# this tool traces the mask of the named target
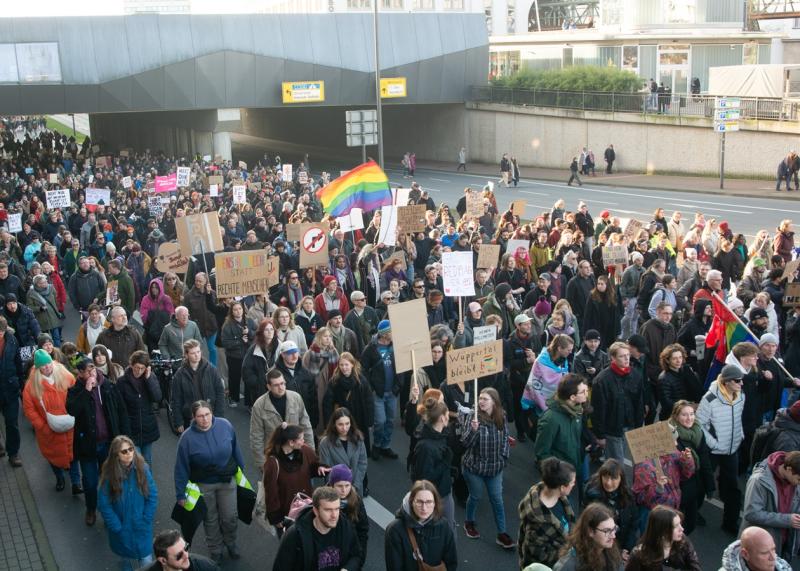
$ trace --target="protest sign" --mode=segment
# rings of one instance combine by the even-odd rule
[[[177,190],[177,173],[172,173],[166,176],[155,176],[155,192],[168,192]]]
[[[148,209],[151,215],[158,217],[163,214],[163,208],[160,197],[156,196],[148,196]]]
[[[473,327],[473,345],[479,345],[496,340],[497,327],[494,325],[490,325],[486,326]]]
[[[26,175],[27,174],[33,174],[34,170],[32,167],[26,167],[24,171]]]
[[[480,244],[478,257],[476,267],[479,268],[493,268],[497,267],[500,254],[501,246],[496,244]]]
[[[283,164],[281,169],[282,175],[283,180],[288,182],[292,180],[293,172],[291,164]]]
[[[608,247],[603,247],[602,252],[603,266],[606,267],[627,264],[628,258],[628,253],[627,248],[623,245],[615,245]]]
[[[425,216],[427,207],[424,203],[419,205],[401,206],[397,207],[397,225],[401,233],[424,232],[426,225]]]
[[[641,221],[631,218],[628,222],[626,226],[624,227],[623,234],[626,239],[631,240],[635,239],[638,235],[643,225]]]
[[[167,242],[160,244],[155,262],[158,271],[163,273],[170,271],[183,274],[187,272],[189,263],[189,257],[182,254],[179,245],[174,242]]]
[[[49,173],[48,181],[52,184],[58,183],[58,173]]]
[[[800,282],[793,282],[787,284],[784,293],[782,306],[786,307],[795,307],[800,306]]]
[[[409,201],[411,189],[409,188],[392,188],[393,204],[396,206],[407,206]]]
[[[452,349],[446,352],[447,384],[453,384],[475,379],[500,372],[503,365],[503,340],[494,341],[460,349]]]
[[[426,303],[425,299],[416,299],[409,301],[388,305],[388,314],[392,330],[396,373],[400,373],[412,370],[412,350],[414,354],[413,361],[417,368],[433,365],[431,350]]]
[[[217,187],[222,187],[224,183],[224,179],[223,176],[219,175],[213,175],[208,177],[208,184],[210,185],[215,184],[219,186]]]
[[[86,188],[86,204],[95,205],[103,205],[108,206],[110,203],[110,189]]]
[[[211,197],[217,197],[219,194],[218,190],[219,186],[216,184],[212,184],[210,185],[209,186],[209,193]]]
[[[676,451],[675,438],[667,421],[663,421],[625,432],[625,436],[630,449],[634,464],[642,462],[652,458],[656,458]]]
[[[209,154],[205,154],[207,155],[203,155],[202,160],[205,162],[211,162],[212,158],[213,157]]]
[[[241,252],[221,253],[215,254],[216,281],[216,289],[218,297],[222,299],[245,297],[260,294],[267,295],[270,287],[277,284],[279,279],[279,260],[277,256],[269,257],[264,250],[254,250]]]
[[[238,166],[240,170],[247,170],[247,163],[243,161],[239,160],[241,161],[238,161]]]
[[[473,255],[471,251],[464,252],[446,252],[442,253],[442,275],[445,295],[454,297],[461,296],[475,296],[473,268]]]
[[[120,149],[119,156],[122,157],[129,157],[129,151],[125,149],[121,150]]]
[[[98,145],[93,145],[91,148],[92,153],[96,154],[100,152],[100,146]]]
[[[352,231],[364,228],[363,219],[363,211],[359,208],[353,208],[347,216],[340,217],[336,218],[340,229],[346,232]]]
[[[316,223],[305,223],[301,225],[300,240],[300,268],[315,267],[327,265],[328,261],[328,237],[322,224]]]
[[[403,250],[396,251],[384,261],[383,266],[386,267],[391,267],[390,264],[393,260],[397,260],[400,262],[400,266],[403,271],[407,270],[406,256]]]
[[[513,213],[521,218],[524,216],[527,204],[527,200],[523,199],[519,199],[511,202],[509,208]]]
[[[521,239],[512,239],[507,242],[506,253],[514,255],[519,247],[523,248],[527,253],[530,249],[530,241]]]
[[[468,217],[481,217],[484,213],[484,204],[482,194],[478,192],[472,191],[466,194],[466,208],[467,206],[466,215]]]
[[[245,185],[233,185],[233,204],[246,204],[246,189]]]
[[[205,213],[175,218],[176,231],[181,251],[191,255],[221,251],[224,249],[218,216],[216,212]]]
[[[781,279],[787,279],[794,280],[794,275],[800,266],[800,258],[790,261],[785,264]]]
[[[302,229],[302,224],[298,223],[290,223],[285,226],[287,240],[291,242],[295,242],[300,240],[301,233]]]
[[[22,213],[9,213],[8,216],[9,232],[15,233],[22,231]]]
[[[125,176],[127,177],[123,177],[122,182],[123,188],[128,189],[132,187],[133,183],[132,182],[132,178],[129,176]]]
[[[63,208],[69,208],[70,204],[70,194],[69,189],[57,189],[57,190],[46,191],[46,203],[48,209]]]
[[[190,180],[190,167],[178,167],[176,174],[176,183],[177,187],[188,187]]]
[[[397,206],[390,205],[386,205],[381,207],[381,225],[380,225],[378,242],[382,243],[386,246],[393,246],[396,244],[397,226]]]
[[[95,166],[99,168],[101,167],[104,168],[111,165],[109,165],[109,160],[104,156],[100,156],[95,159]]]
[[[308,173],[305,171],[299,171],[298,174],[298,182],[301,184],[307,184],[308,182]]]
[[[118,290],[119,284],[118,280],[112,280],[107,283],[106,305],[119,305],[120,301],[119,292]]]

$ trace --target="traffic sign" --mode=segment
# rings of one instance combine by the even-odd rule
[[[407,83],[405,77],[400,77],[396,78],[380,78],[380,86],[381,98],[402,98],[407,96]]]
[[[739,121],[714,121],[714,128],[715,132],[722,133],[728,132],[739,131]]]
[[[303,237],[303,248],[310,253],[313,254],[320,252],[327,243],[326,237],[324,231],[317,227],[312,227],[306,231]]]
[[[737,108],[741,108],[741,99],[737,97],[716,97],[715,100],[715,107],[720,109]]]
[[[306,81],[302,82],[282,82],[282,95],[283,103],[297,103],[320,102],[325,101],[324,81]]]
[[[732,109],[719,109],[715,110],[715,114],[714,121],[724,121],[739,120],[741,116],[741,110],[737,108]]]

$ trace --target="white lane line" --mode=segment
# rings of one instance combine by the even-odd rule
[[[448,183],[452,181],[445,179],[440,179],[431,177],[430,180],[432,180],[440,182],[444,182]]]
[[[582,198],[581,201],[586,202],[595,202],[600,204],[609,205],[617,205],[617,203],[608,201],[597,200],[585,198]]]
[[[711,208],[716,211],[733,213],[742,214],[752,214],[752,212],[748,211],[733,210],[714,207]],[[683,208],[697,209],[699,205],[694,204],[672,203],[671,202],[667,203],[675,206],[679,206]]]
[[[365,504],[365,508],[369,517],[378,525],[385,530],[388,525],[394,520],[394,515],[372,497],[368,496],[362,500]]]
[[[531,191],[522,190],[518,191],[518,192],[526,194],[538,196],[548,197],[550,196],[549,194],[533,192]]]

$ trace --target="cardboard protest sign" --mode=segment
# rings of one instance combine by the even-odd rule
[[[512,254],[512,255],[516,253],[517,249],[521,247],[528,251],[530,250],[530,241],[521,239],[512,239],[507,242],[506,253]]]
[[[473,270],[473,255],[471,251],[464,252],[446,252],[442,253],[442,274],[444,290],[444,294],[451,297],[462,296],[471,296],[475,295]]]
[[[233,185],[233,204],[246,204],[246,189],[245,185]]]
[[[791,282],[793,283],[788,283],[785,289],[782,306],[786,307],[793,307],[800,306],[800,282]]]
[[[426,299],[416,299],[402,303],[388,304],[388,315],[391,324],[396,373],[412,370],[412,350],[414,354],[414,363],[417,368],[433,365],[427,317]]]
[[[181,251],[191,255],[221,251],[224,249],[219,221],[216,212],[205,213],[175,218],[177,236]]]
[[[501,246],[497,244],[480,244],[479,249],[479,253],[476,266],[478,268],[493,268],[497,267],[500,255]]]
[[[269,257],[264,250],[254,250],[241,252],[221,253],[215,254],[216,281],[216,289],[218,297],[223,299],[244,297],[259,294],[268,294],[269,288],[279,282],[279,260],[277,256]]]
[[[106,157],[102,156],[95,158],[95,166],[99,168],[104,168],[108,166],[108,161]]]
[[[298,174],[298,182],[301,184],[307,184],[308,182],[308,173],[305,171],[299,171]]]
[[[151,215],[158,217],[163,214],[163,207],[159,196],[148,196],[148,209]]]
[[[190,182],[190,167],[178,167],[176,174],[176,183],[177,187],[188,187]]]
[[[302,228],[302,224],[298,223],[290,223],[285,226],[287,240],[293,242],[299,241],[300,239]]]
[[[473,345],[479,345],[496,340],[497,329],[495,325],[490,325],[486,326],[473,327]]]
[[[130,152],[127,150],[124,149],[119,152],[120,157],[129,157]]]
[[[524,216],[527,204],[527,200],[523,199],[519,199],[511,202],[509,208],[513,213],[521,218]]]
[[[15,233],[22,231],[22,213],[8,213],[8,224],[9,232]]]
[[[359,208],[353,208],[348,215],[336,218],[340,229],[346,232],[352,231],[364,228],[363,217],[363,211]]]
[[[209,186],[209,195],[212,197],[218,197],[219,193],[218,191],[219,187],[217,184],[212,184],[210,185]]]
[[[215,184],[219,186],[220,188],[224,185],[224,180],[223,176],[219,175],[211,175],[213,176],[209,176],[207,180],[209,185]]]
[[[107,283],[107,287],[106,302],[107,305],[119,305],[120,301],[119,292],[118,290],[119,284],[118,280],[112,280]]]
[[[209,154],[207,154],[202,156],[202,160],[205,162],[211,162],[212,158],[213,157]]]
[[[397,207],[397,225],[401,233],[424,232],[426,225],[425,216],[427,207],[424,203],[419,205],[401,206]]]
[[[447,384],[460,383],[500,372],[503,366],[503,340],[494,341],[460,349],[452,349],[446,352]]]
[[[283,180],[288,182],[292,180],[293,172],[291,164],[283,164],[281,169],[282,175]]]
[[[58,173],[49,173],[48,180],[50,184],[53,184],[58,183]]]
[[[404,251],[398,250],[400,251],[396,251],[384,261],[384,266],[388,266],[389,262],[396,259],[400,262],[401,269],[404,271],[407,269],[406,257]]]
[[[324,266],[328,264],[328,236],[321,224],[313,223],[306,223],[301,225],[300,248],[300,268]]]
[[[633,218],[631,218],[626,225],[623,230],[623,234],[626,239],[631,240],[635,239],[638,235],[639,231],[643,226],[642,222]]]
[[[70,204],[70,194],[69,189],[57,189],[57,190],[46,191],[46,203],[48,209],[63,208],[69,208]]]
[[[467,208],[465,216],[469,217],[481,217],[484,213],[484,202],[481,193],[472,191],[466,194],[466,206]]]
[[[781,279],[788,279],[793,280],[795,272],[800,268],[800,258],[790,261],[785,264]]]
[[[155,176],[155,192],[168,192],[177,190],[177,173],[172,173],[166,176]]]
[[[179,245],[174,242],[165,242],[160,245],[155,262],[157,270],[163,273],[170,271],[183,274],[187,272],[189,263],[189,257],[182,254]]]
[[[676,451],[675,439],[671,429],[667,421],[663,421],[625,432],[625,436],[629,446],[634,463],[639,463],[652,458],[656,458]]]
[[[602,252],[603,266],[605,267],[628,264],[628,253],[627,248],[623,245],[615,245],[608,247],[603,247]]]
[[[86,204],[95,205],[104,205],[108,206],[110,203],[110,189],[86,188]]]
[[[380,225],[378,242],[388,246],[393,246],[396,244],[397,226],[397,206],[390,205],[386,205],[381,207],[381,225]]]
[[[132,182],[132,178],[129,176],[125,176],[127,177],[123,177],[122,182],[123,188],[128,189],[132,187],[133,183]]]

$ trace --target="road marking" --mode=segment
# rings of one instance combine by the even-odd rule
[[[432,180],[440,182],[444,182],[448,183],[452,181],[445,179],[440,179],[431,177],[430,180]]]
[[[723,212],[727,212],[741,214],[752,214],[752,212],[748,211],[732,210],[720,208],[713,208],[713,210]],[[698,205],[691,204],[673,203],[670,202],[671,205],[678,206],[685,208],[696,209]]]
[[[369,496],[362,499],[364,503],[367,514],[375,523],[385,530],[388,525],[395,519],[393,514],[372,497]]]
[[[550,196],[549,194],[533,192],[532,191],[520,190],[519,192],[521,193],[533,195],[538,196],[548,197]]]

